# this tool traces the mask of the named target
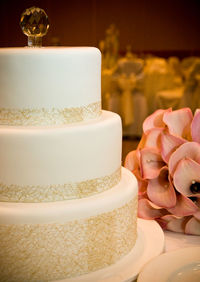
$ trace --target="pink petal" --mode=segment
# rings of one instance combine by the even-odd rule
[[[164,210],[162,209],[158,209],[153,207],[151,203],[148,199],[140,199],[138,202],[138,217],[146,219],[153,219],[158,218],[164,214]]]
[[[143,133],[139,143],[137,147],[137,149],[141,149],[144,148],[146,141],[146,135],[147,134]]]
[[[150,200],[151,201],[155,204],[161,207],[166,208],[171,208],[175,206],[176,204],[176,194],[172,184],[169,182],[168,177],[168,171],[167,167],[163,167],[160,171],[160,173],[158,177],[154,179],[150,179],[149,182],[147,189],[147,194]]]
[[[147,199],[148,198],[146,192],[139,192],[138,195],[138,201],[141,199]]]
[[[152,179],[158,176],[161,168],[165,165],[158,150],[154,148],[145,148],[140,151],[141,157],[141,172],[142,178],[147,179]]]
[[[185,229],[185,233],[187,234],[196,235],[200,235],[200,221],[193,217],[186,223]]]
[[[184,158],[188,158],[192,159],[197,162],[200,163],[200,144],[199,144],[195,142],[187,142],[183,144],[171,155],[171,156],[169,159],[169,164],[168,162],[169,170],[170,173],[173,177],[174,172],[179,161]]]
[[[185,139],[172,135],[167,132],[163,133],[161,133],[161,154],[163,159],[167,164],[168,162],[170,157],[173,152],[181,145],[186,142],[188,142]]]
[[[195,196],[200,196],[200,192],[198,193],[192,193],[190,189],[191,186],[193,182],[199,182],[200,184],[200,164],[199,164],[191,159],[186,158],[181,160],[180,161],[178,164],[174,173],[173,179],[174,181],[174,185],[177,191],[186,196],[192,196],[197,197]]]
[[[198,212],[194,213],[194,217],[198,220],[200,221],[200,209]]]
[[[192,122],[191,127],[192,140],[196,142],[200,143],[200,111],[197,111],[195,114],[195,115]]]
[[[137,151],[135,150],[130,152],[129,152],[125,159],[125,161],[124,166],[131,171],[132,171],[138,168],[139,162],[138,164]]]
[[[187,216],[195,214],[198,210],[198,208],[193,201],[186,197],[180,194],[177,194],[177,197],[176,206],[172,208],[168,208],[168,211],[174,215],[180,217]]]
[[[196,109],[195,112],[194,116],[198,113],[200,112],[200,109]]]
[[[136,176],[138,183],[139,194],[140,193],[146,193],[147,186],[148,184],[147,180],[144,180],[141,175],[139,163],[140,154],[140,150],[134,150],[136,151],[132,151],[126,156],[125,163],[125,167],[131,171]]]
[[[169,230],[170,231],[182,233],[184,233],[184,225],[185,227],[186,218],[184,217],[177,217],[173,215],[166,215],[160,219],[165,221],[165,229]]]
[[[135,176],[136,176],[138,183],[138,187],[139,193],[143,193],[146,192],[148,183],[148,181],[143,179],[141,176],[141,175],[139,170],[134,170],[132,171]]]
[[[168,127],[169,131],[171,134],[179,136],[190,140],[191,136],[190,135],[190,128],[193,117],[193,116],[192,112],[190,108],[184,108],[182,109],[170,112],[166,112],[163,117],[163,120]]]
[[[146,132],[146,139],[144,145],[144,147],[152,147],[156,148],[160,150],[161,146],[160,138],[161,134],[161,132],[164,130],[161,128],[154,128]]]
[[[198,208],[198,211],[192,215],[197,219],[200,220],[200,198],[196,198],[196,200],[194,202]]]
[[[166,229],[167,222],[161,218],[156,218],[155,220],[158,222],[162,229]]]
[[[152,114],[146,118],[143,124],[143,130],[146,134],[146,130],[147,131],[153,128],[163,128],[165,127],[165,123],[163,121],[163,117],[164,113],[172,111],[171,107],[170,109],[165,110],[161,109],[157,110]]]

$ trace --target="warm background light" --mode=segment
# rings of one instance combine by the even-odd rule
[[[38,6],[45,9],[49,17],[50,23],[50,29],[44,41],[44,45],[57,45],[55,44],[74,46],[98,46],[100,40],[105,37],[105,31],[112,22],[116,25],[120,33],[120,52],[124,53],[128,44],[132,44],[132,50],[140,54],[149,52],[164,56],[175,55],[182,57],[190,55],[198,55],[200,48],[200,22],[199,18],[200,2],[196,0],[184,1],[178,0],[174,1],[170,0],[166,1],[152,0],[153,1],[143,0],[139,1],[131,0],[116,1],[110,0],[75,0],[71,1],[49,0],[32,1],[26,0],[13,1],[9,0],[0,2],[0,24],[1,30],[0,45],[1,47],[26,45],[26,38],[21,32],[19,25],[20,16],[24,9],[33,6]]]

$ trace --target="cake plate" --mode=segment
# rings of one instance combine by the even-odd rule
[[[194,246],[196,247],[188,247],[165,253],[160,256],[153,259],[148,263],[145,266],[140,273],[138,278],[138,282],[146,282],[150,281],[159,282],[200,282],[200,247]]]
[[[164,248],[164,234],[161,228],[157,222],[153,220],[148,220],[138,219],[138,237],[135,245],[131,252],[115,264],[100,270],[76,277],[72,278],[68,278],[63,280],[59,280],[59,282],[120,282],[130,282],[135,280],[144,265],[153,258],[159,255],[163,252]]]

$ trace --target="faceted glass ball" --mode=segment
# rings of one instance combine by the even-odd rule
[[[47,33],[49,26],[48,16],[47,15],[43,9],[35,7],[32,7],[27,9],[22,13],[20,21],[20,25],[24,34],[25,34],[28,36],[41,37],[45,35]]]

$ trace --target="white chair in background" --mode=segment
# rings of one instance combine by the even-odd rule
[[[187,107],[191,108],[192,112],[196,112],[194,111],[198,108],[200,108],[200,58],[195,58],[195,60],[193,60],[193,63],[188,70],[187,77],[186,82],[185,80],[185,85],[184,89],[183,96],[180,102],[180,107]]]
[[[144,93],[146,97],[148,106],[148,114],[150,114],[154,112],[157,108],[157,94],[159,91],[173,89],[176,85],[173,74],[170,70],[167,60],[163,58],[148,58],[146,62],[144,70]]]
[[[146,99],[143,92],[143,77],[144,79],[143,72],[143,67],[144,63],[143,60],[136,57],[129,52],[126,57],[119,60],[114,75],[121,93],[121,113],[123,128],[123,132],[124,136],[141,136],[142,132],[142,126],[143,122],[147,115],[147,106]]]
[[[113,75],[113,70],[111,69],[103,69],[102,72],[102,79],[101,77],[102,84],[101,82],[102,90],[102,109],[114,112],[119,114],[120,116],[121,114],[121,98],[117,83],[115,78]]]

